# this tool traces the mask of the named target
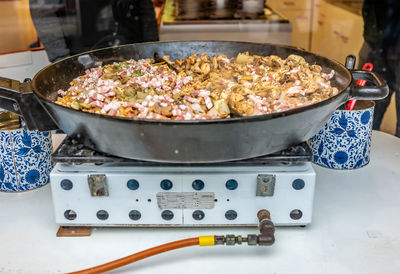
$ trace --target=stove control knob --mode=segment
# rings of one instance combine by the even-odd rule
[[[173,186],[173,184],[171,180],[165,179],[161,181],[160,186],[163,190],[170,190]]]
[[[162,219],[166,220],[167,221],[172,220],[174,216],[173,212],[169,210],[166,210],[162,211],[161,215]]]
[[[73,184],[71,180],[67,179],[63,179],[60,184],[61,188],[65,190],[71,190],[73,188]]]
[[[130,179],[129,181],[128,179],[127,185],[128,189],[133,190],[137,190],[139,187],[139,183],[138,181],[134,179]]]
[[[229,179],[228,182],[227,180],[225,185],[228,190],[235,190],[238,186],[238,182],[234,179]]]
[[[204,219],[205,215],[205,213],[201,210],[195,210],[192,215],[193,219],[197,220],[201,220]]]
[[[203,189],[205,185],[203,181],[198,179],[196,181],[195,179],[192,183],[192,185],[193,189],[199,191]]]

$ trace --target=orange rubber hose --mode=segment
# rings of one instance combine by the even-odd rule
[[[125,265],[144,259],[148,257],[152,256],[168,251],[181,248],[190,246],[199,245],[199,238],[198,237],[194,238],[190,238],[182,240],[171,242],[142,251],[119,259],[97,266],[83,270],[69,273],[70,274],[88,274],[101,273],[112,270]]]

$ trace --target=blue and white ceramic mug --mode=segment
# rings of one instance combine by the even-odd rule
[[[375,103],[372,101],[357,101],[354,110],[336,110],[323,128],[314,136],[310,140],[310,144],[313,154],[313,162],[322,166],[335,169],[354,169],[362,167],[368,164],[370,159],[370,151],[373,115]]]
[[[0,131],[0,191],[11,192],[16,192],[35,189],[49,183],[49,174],[52,168],[51,156],[52,148],[51,136],[49,132],[31,131],[22,129]]]

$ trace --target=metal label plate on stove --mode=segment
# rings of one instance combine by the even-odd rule
[[[215,201],[214,200],[216,195],[212,192],[160,192],[156,194],[158,206],[161,209],[210,209],[214,208]]]

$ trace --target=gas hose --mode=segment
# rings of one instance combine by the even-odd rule
[[[134,262],[168,251],[185,247],[198,245],[201,246],[206,246],[215,245],[215,241],[214,236],[199,236],[201,237],[190,238],[172,242],[168,243],[145,250],[107,263],[94,267],[83,270],[69,273],[80,274],[88,274],[101,273],[115,269]]]
[[[260,235],[250,234],[245,237],[232,235],[220,236],[211,235],[207,236],[202,236],[175,241],[158,246],[133,254],[104,264],[79,271],[68,273],[71,274],[86,274],[103,273],[152,256],[168,251],[190,246],[196,246],[231,245],[240,244],[247,242],[248,245],[263,245],[265,246],[273,244],[275,240],[274,235],[275,228],[270,219],[270,213],[266,210],[260,210],[258,213]]]

